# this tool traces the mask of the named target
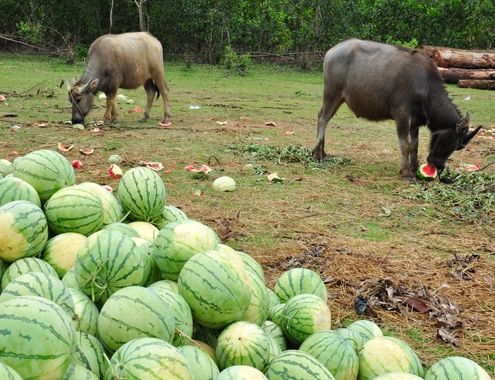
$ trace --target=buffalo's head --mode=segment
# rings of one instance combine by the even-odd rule
[[[446,160],[456,150],[463,149],[468,143],[477,133],[482,128],[479,126],[474,130],[470,132],[469,127],[470,117],[467,113],[457,124],[455,128],[438,130],[432,133],[430,144],[430,153],[427,159],[428,164],[435,166],[440,172],[444,169]]]
[[[99,80],[95,79],[87,83],[83,83],[80,81],[72,85],[68,85],[68,92],[69,100],[72,105],[72,124],[77,124],[84,123],[84,118],[89,112],[92,106],[95,94],[96,94]]]

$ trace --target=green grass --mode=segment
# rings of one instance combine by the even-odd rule
[[[428,363],[450,352],[474,357],[487,368],[493,368],[494,359],[486,352],[495,352],[495,327],[489,306],[495,303],[493,289],[487,279],[495,273],[493,254],[494,224],[476,222],[476,217],[487,218],[492,206],[480,213],[479,202],[481,183],[427,184],[409,184],[398,177],[400,157],[394,123],[389,121],[375,123],[356,118],[344,105],[330,122],[326,137],[326,152],[336,157],[333,162],[318,164],[312,161],[310,153],[315,143],[317,113],[321,106],[322,76],[320,72],[302,72],[286,67],[255,65],[245,77],[231,75],[219,67],[195,65],[190,69],[179,63],[165,63],[165,72],[169,84],[173,126],[168,129],[160,129],[161,100],[155,101],[150,120],[145,123],[138,122],[140,114],[131,111],[137,106],[145,107],[144,89],[121,91],[135,100],[135,104],[118,103],[120,119],[110,127],[102,127],[100,133],[75,130],[65,123],[72,115],[65,84],[60,88],[60,81],[82,76],[83,62],[68,67],[62,60],[35,55],[15,55],[0,53],[0,93],[7,95],[7,102],[0,103],[0,114],[13,111],[18,117],[0,117],[0,158],[10,159],[39,148],[57,149],[58,142],[75,144],[75,148],[65,156],[83,161],[83,169],[76,174],[78,182],[92,181],[117,187],[118,182],[107,177],[108,155],[118,154],[124,158],[123,170],[136,165],[139,160],[161,161],[167,171],[160,173],[166,185],[170,203],[181,207],[190,217],[205,222],[226,238],[226,243],[252,254],[264,267],[269,284],[273,284],[292,257],[305,258],[305,253],[313,244],[326,246],[325,253],[305,265],[350,286],[330,285],[330,306],[336,322],[355,319],[352,289],[365,279],[389,277],[408,285],[424,284],[462,307],[468,330],[484,339],[461,338],[461,346],[452,348],[436,340],[435,323],[424,315],[418,315],[419,323],[392,312],[381,310],[379,324],[395,331],[411,331],[397,335],[408,341]],[[495,117],[495,92],[447,87],[451,97],[463,112],[470,111],[473,122],[493,129]],[[486,164],[494,160],[493,142],[477,137],[467,148],[454,154],[449,164],[454,170],[463,163]],[[452,276],[446,263],[454,252],[460,255],[480,254],[475,281],[461,282]],[[211,186],[211,179],[227,174],[238,182],[234,193],[216,193]],[[208,164],[214,169],[206,181],[195,180],[183,168],[190,164]],[[420,132],[420,160],[425,162],[430,134],[424,127]],[[102,120],[104,111],[104,102],[97,100],[86,122]],[[483,178],[487,187],[492,183],[494,170],[493,165],[481,173],[466,178]],[[469,219],[458,217],[459,213],[450,202],[455,201],[464,210],[470,209]],[[270,183],[265,175],[276,172],[285,180],[281,183]],[[81,156],[79,148],[94,146],[94,155]],[[492,202],[488,191],[481,202]],[[200,110],[190,110],[189,105],[200,105]],[[275,127],[266,126],[266,122],[275,122]],[[16,133],[11,128],[16,125],[21,127]]]

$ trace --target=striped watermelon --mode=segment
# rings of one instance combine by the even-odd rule
[[[155,337],[171,343],[175,329],[175,322],[170,308],[167,304],[163,302],[162,298],[149,289],[138,286],[130,286],[113,293],[105,303],[101,309],[98,320],[98,336],[105,347],[111,351],[116,351],[124,344],[134,339],[144,337]]]
[[[328,369],[337,380],[356,380],[358,375],[359,367],[359,358],[352,344],[341,337],[333,331],[328,330],[315,333],[306,339],[299,348],[299,350],[307,353],[314,357]]]
[[[176,207],[171,205],[168,205],[163,208],[161,216],[154,224],[160,229],[164,228],[166,224],[178,221],[187,220],[188,218],[186,214],[183,211]]]
[[[50,239],[47,243],[42,253],[42,258],[54,268],[60,278],[62,278],[68,271],[74,267],[77,253],[87,240],[87,237],[78,233],[69,233],[71,232],[58,235]]]
[[[161,278],[161,273],[158,268],[152,256],[150,251],[151,243],[147,240],[140,238],[131,238],[136,245],[137,249],[141,255],[141,259],[143,267],[143,277],[142,281],[140,285],[146,286],[152,282],[156,281]]]
[[[265,278],[263,270],[260,264],[256,260],[246,253],[241,251],[237,251],[230,247],[224,244],[219,244],[216,250],[222,252],[236,254],[241,257],[244,263],[247,270],[259,278],[259,279],[264,285],[265,281]]]
[[[443,359],[432,365],[425,375],[425,380],[489,380],[491,379],[487,372],[483,368],[473,361],[465,357],[452,356]]]
[[[136,221],[134,222],[129,223],[129,227],[130,226],[135,229],[138,233],[140,238],[144,239],[150,242],[154,241],[158,235],[159,231],[159,229],[152,224],[147,222]]]
[[[249,305],[251,293],[244,280],[247,276],[245,272],[231,261],[230,255],[214,251],[195,254],[182,268],[178,281],[179,292],[190,306],[194,317],[199,323],[208,327],[220,328],[238,320],[244,315]]]
[[[74,311],[74,303],[69,291],[56,276],[49,275],[38,272],[30,272],[14,278],[3,290],[0,296],[0,303],[22,296],[38,296],[49,300],[55,303],[66,311],[67,315],[72,318]]]
[[[384,374],[377,377],[373,380],[422,380],[423,378],[417,376],[412,374],[401,372],[392,372],[390,373]]]
[[[102,186],[96,183],[90,182],[85,182],[78,185],[80,187],[89,191],[98,196],[102,204],[103,212],[103,224],[107,225],[120,222],[124,216],[123,213],[122,208],[119,202],[116,197]]]
[[[103,207],[99,197],[88,190],[77,186],[70,186],[57,191],[48,201],[45,205],[45,213],[50,230],[55,234],[71,232],[79,233],[87,236],[99,230],[103,227]]]
[[[67,272],[61,280],[65,287],[79,290],[80,289],[79,285],[76,280],[74,268],[73,268],[68,271]]]
[[[42,260],[37,258],[28,257],[28,258],[21,259],[16,261],[9,266],[5,272],[2,278],[1,284],[2,290],[15,278],[21,275],[31,272],[38,272],[57,277],[57,274],[53,268],[49,264]]]
[[[200,349],[196,347],[190,346],[181,346],[183,347],[178,347],[178,351],[183,355],[187,362],[194,380],[216,380],[219,373],[219,370],[215,362],[207,353]]]
[[[138,231],[128,224],[122,223],[118,222],[120,223],[113,223],[105,226],[104,228],[105,230],[114,231],[120,232],[130,237],[134,237],[139,238],[140,236],[138,232]]]
[[[38,194],[34,188],[30,184],[19,178],[10,175],[4,178],[0,179],[0,206],[16,200],[23,200],[31,202],[37,206],[41,208],[41,202]]]
[[[334,380],[333,376],[323,364],[322,364],[313,357],[305,352],[294,350],[288,350],[281,353],[278,357],[271,361],[265,373],[268,380]]]
[[[383,336],[382,332],[378,325],[371,321],[367,320],[359,320],[350,324],[347,329],[359,334],[363,342],[361,346],[368,341],[374,338]]]
[[[47,221],[41,209],[32,203],[27,201],[13,201],[0,207],[0,237],[0,259],[8,262],[12,262],[24,257],[38,255],[43,249],[48,239],[48,234]]]
[[[164,289],[172,291],[178,294],[179,294],[178,284],[174,281],[168,280],[160,280],[158,281],[153,283],[148,286],[151,289]]]
[[[217,361],[220,369],[224,369],[231,366],[238,365],[247,365],[263,371],[267,365],[270,357],[270,340],[268,334],[260,327],[253,323],[241,321],[230,325],[219,335],[216,350]]]
[[[348,342],[353,345],[354,348],[356,352],[359,352],[362,348],[365,342],[363,338],[358,333],[353,330],[350,330],[346,328],[341,328],[333,330],[333,331]]]
[[[216,356],[215,349],[211,346],[207,344],[204,342],[197,340],[192,340],[186,345],[189,345],[197,348],[203,351],[204,352],[216,363]]]
[[[268,320],[269,320],[277,324],[277,325],[281,326],[285,323],[284,320],[283,311],[285,307],[285,303],[283,304],[279,304],[271,308],[268,313]]]
[[[76,348],[75,332],[70,319],[64,310],[51,301],[40,297],[26,296],[28,297],[19,297],[0,303],[0,323],[2,331],[0,335],[0,361],[14,369],[24,379],[60,379],[70,364]]]
[[[325,285],[318,274],[312,270],[301,268],[294,268],[282,274],[274,286],[274,290],[281,302],[286,302],[291,298],[297,295],[304,294],[312,294],[320,297],[323,301],[327,302],[327,291]]]
[[[122,288],[134,285],[139,285],[143,282],[144,270],[141,254],[131,238],[119,232],[114,231],[102,230],[90,236],[82,248],[77,257],[74,269],[76,280],[81,290],[91,298],[96,304],[105,302],[111,294]]]
[[[76,330],[92,335],[97,335],[97,326],[99,313],[98,309],[94,303],[81,291],[73,288],[68,288],[72,298],[74,305],[74,312],[75,316],[73,318],[75,322],[75,326]]]
[[[300,344],[311,335],[317,332],[331,329],[331,314],[326,302],[316,295],[310,294],[301,294],[292,298],[286,303],[282,313],[283,320],[281,326],[288,338],[292,341]]]
[[[9,161],[5,159],[0,159],[0,176],[4,177],[12,173],[13,169],[12,163]]]
[[[378,376],[387,373],[396,371],[410,373],[422,377],[424,373],[422,365],[420,360],[414,351],[405,343],[397,338],[389,337],[377,337],[366,342],[359,354],[359,380],[369,380],[374,379]]]
[[[158,379],[175,380],[193,380],[193,376],[183,355],[174,347],[170,344],[162,340],[154,338],[139,338],[131,341],[125,344],[112,356],[109,367],[103,380],[125,379],[128,380],[154,380]]]
[[[152,253],[158,266],[162,272],[164,278],[176,281],[183,266],[192,256],[198,253],[216,249],[219,243],[219,239],[215,232],[207,226],[199,222],[192,220],[185,220],[168,224],[160,231],[152,247]]]
[[[5,380],[23,380],[21,377],[15,370],[8,366],[0,362],[0,379]]]
[[[78,332],[76,335],[76,352],[74,356],[74,362],[83,366],[95,374],[99,378],[103,378],[105,372],[108,365],[103,346],[97,338],[83,332]]]
[[[143,167],[137,167],[127,171],[120,180],[117,192],[125,213],[129,213],[129,219],[149,222],[159,218],[165,205],[166,195],[165,187],[162,180],[159,175],[149,168]]]
[[[275,306],[280,304],[281,303],[280,300],[276,294],[273,290],[267,287],[266,289],[268,300],[268,308],[269,310]]]
[[[99,380],[99,378],[89,370],[82,366],[77,364],[71,364],[68,369],[65,373],[62,379],[63,380]]]
[[[279,344],[275,340],[272,336],[268,335],[269,341],[269,352],[268,363],[272,360],[278,356],[282,353],[282,350]]]
[[[249,366],[239,365],[238,366],[234,366],[224,369],[218,376],[217,380],[269,380],[261,371]]]
[[[172,343],[175,347],[183,345],[189,342],[193,334],[193,320],[191,310],[189,306],[182,296],[172,290],[162,287],[157,286],[148,288],[156,294],[169,306],[175,321],[175,332]]]
[[[275,323],[271,321],[265,321],[265,322],[262,326],[263,330],[277,343],[280,348],[281,351],[285,351],[287,349],[287,345],[285,337],[283,331],[280,326],[279,326]]]
[[[16,158],[13,163],[13,175],[27,182],[34,187],[38,193],[42,203],[46,202],[55,192],[65,187],[74,185],[75,181],[75,175],[74,170],[70,162],[63,156],[57,152],[50,150],[38,150],[21,157]]]
[[[268,315],[268,299],[266,291],[266,287],[257,274],[249,270],[246,270],[247,274],[248,274],[247,285],[252,294],[249,305],[245,313],[241,319],[247,321],[257,324],[261,326],[267,319]]]

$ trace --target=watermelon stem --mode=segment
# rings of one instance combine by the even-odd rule
[[[130,213],[130,212],[129,210],[119,222],[120,223],[122,223],[126,220]]]

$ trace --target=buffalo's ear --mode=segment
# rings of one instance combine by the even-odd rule
[[[96,93],[98,84],[99,83],[99,79],[95,79],[90,82],[88,87],[88,91],[92,93]]]
[[[467,114],[461,118],[457,125],[457,132],[460,133],[464,133],[468,130],[470,122],[470,117],[469,113],[465,113]]]

